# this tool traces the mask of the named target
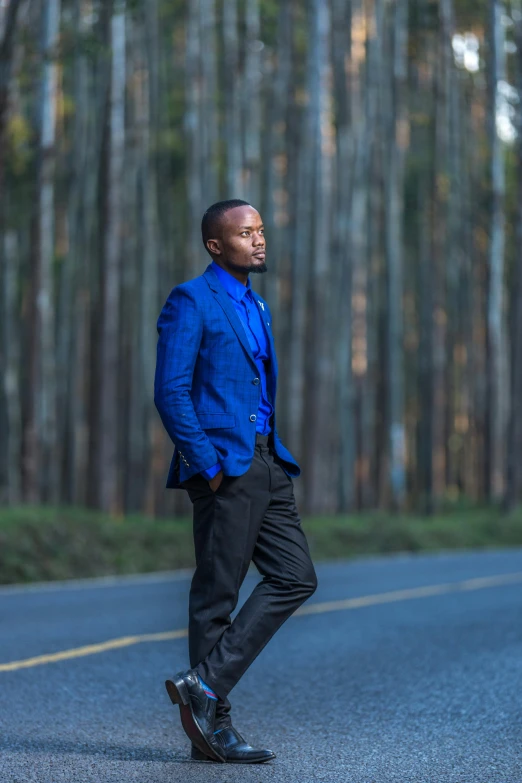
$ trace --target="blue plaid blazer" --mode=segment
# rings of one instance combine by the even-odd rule
[[[225,475],[237,476],[247,472],[253,458],[256,436],[256,418],[261,392],[257,369],[247,336],[232,301],[209,264],[202,275],[177,286],[171,291],[157,322],[158,337],[154,393],[154,401],[163,423],[175,446],[166,486],[179,489],[181,482],[220,461]],[[275,407],[278,368],[268,305],[260,295],[252,291],[267,328],[271,352],[270,371],[267,376],[267,384]],[[272,425],[274,432],[274,448],[288,476],[300,476],[300,467],[277,435],[274,410]]]

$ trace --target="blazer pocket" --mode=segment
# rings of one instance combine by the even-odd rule
[[[196,411],[196,415],[201,428],[205,430],[217,428],[221,429],[230,428],[234,428],[236,425],[236,416],[232,413],[222,413],[200,412]]]

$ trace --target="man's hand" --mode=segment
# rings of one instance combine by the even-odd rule
[[[220,485],[224,475],[223,470],[221,470],[208,482],[213,492],[216,492]]]

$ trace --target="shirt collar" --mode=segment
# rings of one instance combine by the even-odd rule
[[[226,290],[231,296],[239,302],[245,294],[249,291],[251,292],[251,285],[249,277],[245,286],[228,272],[212,260],[211,267]]]

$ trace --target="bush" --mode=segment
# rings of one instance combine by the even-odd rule
[[[149,519],[134,514],[119,520],[102,513],[83,509],[21,506],[0,511],[0,584],[160,571],[194,566],[191,518]],[[350,556],[405,551],[412,552],[472,548],[522,546],[522,508],[504,516],[498,508],[464,508],[450,509],[436,516],[425,518],[413,515],[395,515],[380,513],[362,513],[357,515],[304,518],[302,523],[315,560],[346,558]]]

